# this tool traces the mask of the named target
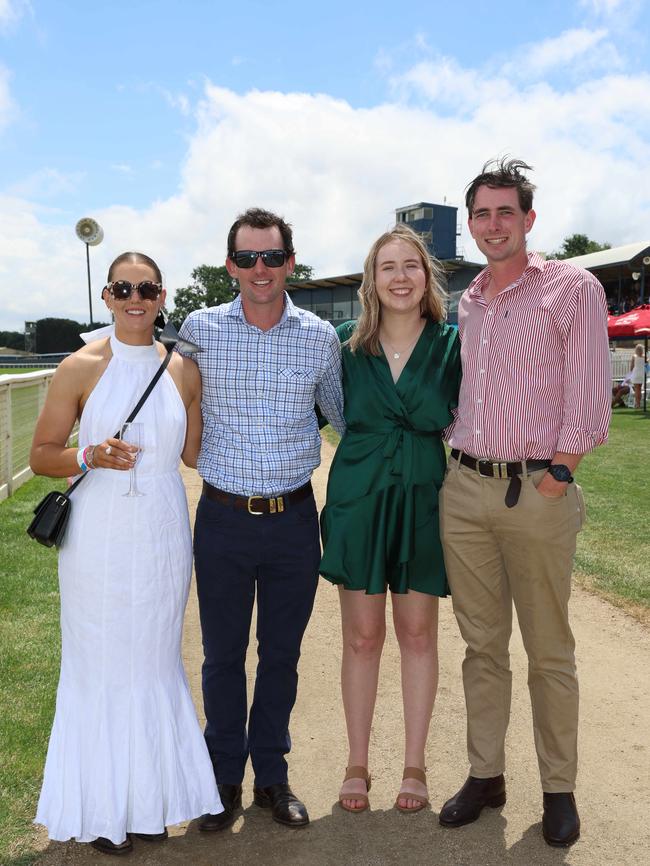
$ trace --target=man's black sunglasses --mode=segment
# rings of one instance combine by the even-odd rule
[[[146,300],[156,300],[159,296],[162,290],[162,284],[147,280],[134,285],[130,281],[124,280],[119,280],[107,284],[105,287],[115,299],[122,300],[128,300],[132,295],[133,291],[137,290],[141,299]]]
[[[244,250],[234,252],[230,257],[233,262],[240,268],[247,269],[254,267],[258,258],[261,258],[264,265],[270,268],[278,268],[285,264],[288,257],[284,250],[276,249],[270,249],[262,251]]]

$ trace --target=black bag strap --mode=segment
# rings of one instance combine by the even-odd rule
[[[173,351],[173,346],[167,346],[167,355],[154,375],[134,408],[124,423],[129,423],[134,419],[148,398],[156,384],[164,372],[170,362]],[[84,479],[89,472],[85,472],[67,489],[66,495],[70,494]],[[121,430],[118,430],[113,438],[120,438]]]

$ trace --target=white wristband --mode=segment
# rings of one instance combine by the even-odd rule
[[[84,461],[84,449],[80,448],[77,452],[76,458],[79,466],[82,472],[87,472],[89,468]]]

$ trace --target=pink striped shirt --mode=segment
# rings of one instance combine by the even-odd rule
[[[591,273],[562,261],[546,260],[532,252],[522,276],[487,303],[482,294],[490,278],[489,266],[476,277],[461,298],[458,314],[463,372],[457,418],[447,431],[450,444],[474,457],[505,461],[551,458],[557,452],[583,454],[606,441],[611,411],[611,376],[607,334],[607,309],[603,287]]]

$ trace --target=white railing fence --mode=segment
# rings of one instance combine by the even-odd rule
[[[634,355],[633,350],[624,350],[619,349],[610,353],[610,357],[612,370],[612,380],[622,380],[630,371],[631,362]]]
[[[31,442],[36,421],[43,404],[54,370],[45,370],[36,372],[14,375],[0,375],[0,500],[5,499],[33,475],[28,462]]]

